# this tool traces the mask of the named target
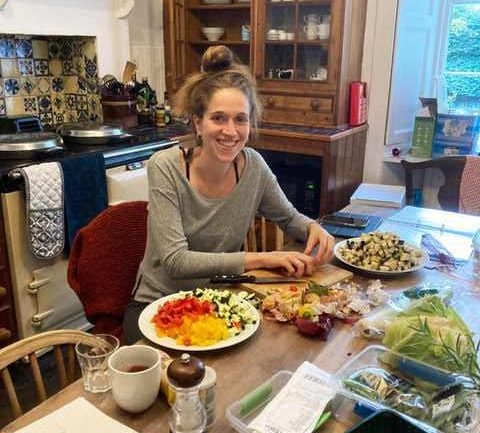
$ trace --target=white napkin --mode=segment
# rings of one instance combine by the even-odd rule
[[[17,431],[16,433],[83,433],[92,431],[96,431],[104,433],[137,433],[136,431],[124,425],[103,413],[82,397],[80,397],[40,419]]]

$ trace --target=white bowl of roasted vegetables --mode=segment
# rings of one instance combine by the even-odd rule
[[[412,272],[422,268],[426,260],[426,255],[423,250],[402,240],[399,236],[394,233],[386,232],[363,233],[360,237],[348,239],[337,243],[334,249],[335,257],[340,261],[354,268],[376,275],[399,275]]]

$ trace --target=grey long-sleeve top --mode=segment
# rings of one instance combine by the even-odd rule
[[[208,198],[201,195],[193,188],[183,172],[180,160],[181,154],[178,145],[153,155],[148,162],[149,198],[148,229],[146,252],[140,267],[134,291],[134,300],[142,302],[150,302],[162,296],[207,285],[209,277],[218,274],[236,274],[244,272],[245,253],[240,251],[251,223],[257,212],[278,224],[289,236],[304,241],[307,236],[307,227],[313,220],[299,213],[288,200],[279,186],[276,178],[258,152],[251,148],[244,148],[246,163],[239,181],[232,192],[226,198]]]

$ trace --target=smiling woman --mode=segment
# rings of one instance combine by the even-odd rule
[[[225,45],[208,48],[202,59],[202,70],[189,77],[174,99],[174,112],[190,119],[198,146],[188,149],[175,147],[153,156],[148,164],[149,194],[148,238],[145,256],[139,270],[133,301],[127,309],[124,325],[127,342],[134,342],[140,337],[137,323],[140,312],[146,304],[166,295],[205,286],[209,277],[220,274],[238,274],[258,268],[279,268],[289,275],[301,276],[312,274],[315,264],[330,260],[334,240],[316,222],[297,211],[288,200],[262,157],[246,144],[254,134],[261,109],[257,98],[255,81],[247,68],[234,60],[233,54]],[[257,213],[276,223],[292,238],[307,243],[304,252],[275,251],[266,253],[242,252],[242,245],[251,223]],[[311,255],[313,248],[318,246],[317,252]]]

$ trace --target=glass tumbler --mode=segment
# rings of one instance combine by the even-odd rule
[[[95,345],[80,342],[76,344],[75,349],[78,361],[81,369],[84,387],[85,390],[94,393],[99,393],[108,391],[111,387],[111,379],[108,364],[108,359],[119,346],[119,341],[115,336],[108,334],[98,334],[94,335],[99,339],[99,344]]]

